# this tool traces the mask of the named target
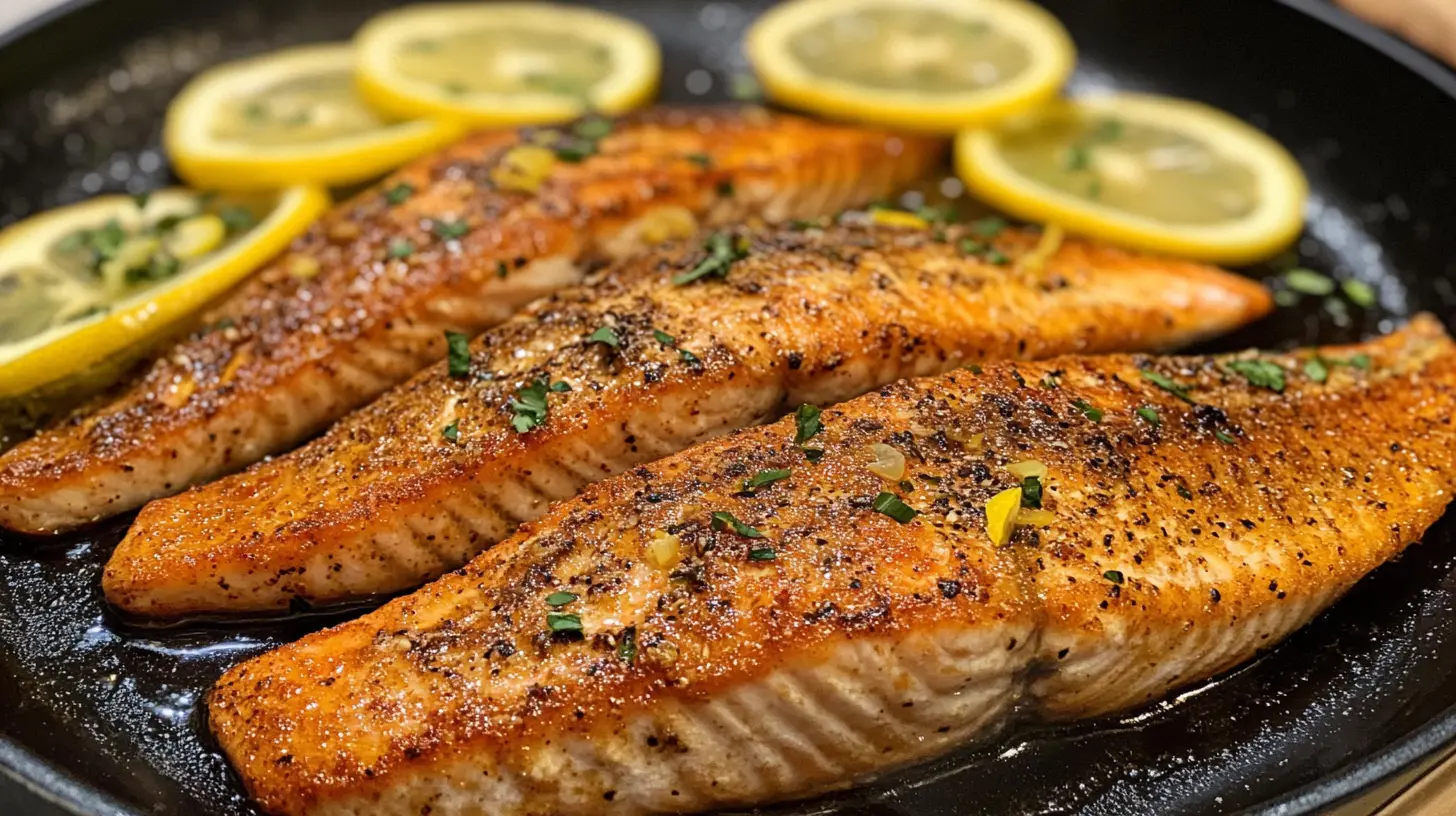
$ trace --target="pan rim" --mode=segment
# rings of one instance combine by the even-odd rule
[[[1456,705],[1452,706],[1371,755],[1345,763],[1327,774],[1271,800],[1245,809],[1240,813],[1261,816],[1291,816],[1316,813],[1347,803],[1416,768],[1420,763],[1449,753],[1456,741]],[[143,816],[141,812],[29,750],[10,737],[0,733],[0,783],[10,782],[71,816]],[[1456,72],[1421,50],[1321,0],[1275,0],[1279,4],[1331,28],[1404,67],[1456,103]],[[0,52],[8,49],[56,23],[99,4],[102,0],[67,0],[0,31]]]

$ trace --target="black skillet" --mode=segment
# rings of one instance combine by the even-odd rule
[[[775,809],[781,814],[1142,813],[1310,813],[1347,801],[1443,753],[1456,735],[1456,531],[1455,519],[1436,525],[1424,543],[1370,577],[1326,615],[1253,664],[1140,712],[1068,729],[1029,728],[834,797]],[[1417,309],[1456,322],[1456,77],[1414,51],[1311,0],[1047,0],[1072,31],[1082,53],[1075,88],[1120,87],[1202,99],[1252,121],[1295,151],[1315,190],[1300,263],[1374,284],[1380,306],[1333,311],[1316,297],[1217,344],[1222,347],[1340,341],[1386,330]],[[267,625],[140,631],[114,622],[97,596],[98,570],[123,525],[43,545],[0,541],[0,772],[0,810],[8,814],[252,814],[235,778],[206,736],[198,704],[211,681],[229,665],[331,621],[317,617]],[[0,41],[0,223],[101,191],[142,190],[170,182],[158,138],[164,106],[189,74],[208,64],[289,44],[344,38],[388,0],[80,0]],[[736,40],[760,2],[703,3],[698,0],[625,0],[599,3],[650,24],[665,48],[664,99],[677,103],[722,98],[727,77],[742,69]],[[688,75],[708,70],[713,89],[697,97],[686,91]]]

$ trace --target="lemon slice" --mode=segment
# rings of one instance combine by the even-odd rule
[[[1240,264],[1266,259],[1292,242],[1302,228],[1309,186],[1293,156],[1265,134],[1221,111],[1194,102],[1146,95],[1111,95],[1057,103],[991,128],[964,132],[957,138],[956,165],[968,188],[986,202],[1023,219],[1055,223],[1079,233],[1136,248],[1219,263]]]
[[[439,121],[386,122],[358,97],[353,81],[354,51],[347,43],[294,48],[217,66],[190,82],[170,105],[163,138],[177,173],[199,189],[251,190],[274,189],[301,183],[344,185],[375,178],[413,158],[443,146],[462,135],[459,126]]]
[[[586,8],[539,3],[421,4],[381,15],[368,22],[356,36],[359,91],[370,104],[393,116],[449,118],[475,128],[568,120],[591,110],[614,115],[647,103],[656,92],[662,56],[650,32],[635,22]]]
[[[992,121],[1026,109],[1054,96],[1072,70],[1075,60],[1074,44],[1058,20],[1037,6],[1020,0],[792,0],[768,11],[746,33],[745,51],[768,94],[783,103],[830,116],[924,131],[947,132]]]
[[[161,190],[143,201],[126,196],[106,196],[38,215],[0,231],[0,398],[19,396],[73,375],[115,355],[138,350],[229,289],[301,234],[328,205],[328,194],[316,187],[300,186],[273,193],[213,198],[182,189]]]

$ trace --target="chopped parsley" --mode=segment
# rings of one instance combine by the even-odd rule
[[[691,366],[696,366],[701,364],[701,360],[692,352],[686,349],[680,348],[678,350],[680,358],[686,363]]]
[[[816,406],[806,403],[800,405],[795,414],[796,433],[795,438],[795,443],[801,446],[820,433],[823,429],[821,419],[822,410]]]
[[[675,346],[676,342],[675,337],[659,329],[653,329],[653,337],[663,346],[671,347]]]
[[[584,628],[580,616],[573,613],[549,612],[547,616],[547,626],[554,633],[581,633]]]
[[[463,220],[437,221],[434,226],[433,232],[439,238],[446,241],[458,239],[466,235],[470,230],[469,224]]]
[[[1329,369],[1327,364],[1324,359],[1316,355],[1305,361],[1303,368],[1305,374],[1313,381],[1317,383],[1323,383],[1327,381],[1329,373]]]
[[[1265,388],[1277,392],[1282,392],[1286,386],[1284,370],[1276,364],[1266,360],[1254,359],[1250,360],[1236,360],[1229,363],[1227,368],[1242,376],[1253,386]]]
[[[1004,266],[1010,264],[1010,258],[999,250],[993,249],[988,249],[983,256],[984,260],[993,265]]]
[[[230,206],[222,208],[218,211],[218,216],[223,222],[226,229],[229,234],[245,231],[253,226],[256,221],[252,212],[245,207],[239,206]]]
[[[996,237],[1007,228],[1008,224],[1003,218],[992,216],[972,221],[969,226],[975,233],[983,238],[988,239]]]
[[[1214,436],[1218,442],[1228,445],[1235,445],[1237,442],[1235,438],[1222,430],[1214,430]]]
[[[463,333],[446,330],[445,334],[448,350],[447,354],[449,375],[455,378],[460,378],[468,376],[470,371],[471,356],[469,348],[469,336]]]
[[[1351,356],[1345,363],[1350,366],[1360,370],[1369,370],[1371,366],[1371,357],[1367,354],[1362,353]]]
[[[512,426],[518,433],[525,433],[543,424],[548,414],[547,396],[551,392],[562,392],[570,390],[570,386],[564,382],[560,381],[548,385],[545,379],[536,379],[529,385],[519,389],[509,403],[509,407],[513,413]]]
[[[589,157],[598,153],[600,148],[600,141],[613,131],[613,124],[609,119],[598,117],[590,117],[577,122],[571,129],[570,135],[561,134],[556,137],[551,148],[559,160],[571,163],[580,163]]]
[[[1371,285],[1363,281],[1352,279],[1342,281],[1341,289],[1347,299],[1357,306],[1367,309],[1375,305],[1377,299],[1375,291]]]
[[[824,454],[824,449],[803,447],[802,451],[807,461],[812,463],[816,463],[820,461]]]
[[[746,538],[762,538],[766,537],[761,531],[740,521],[731,513],[724,511],[713,511],[711,515],[711,526],[713,530],[720,531],[730,529],[735,533]]]
[[[391,206],[399,205],[410,198],[416,191],[413,185],[406,182],[400,182],[384,191],[384,197],[387,203]]]
[[[737,241],[729,232],[720,232],[709,236],[703,247],[708,255],[690,270],[672,278],[673,285],[683,285],[710,276],[725,277],[733,263],[746,257],[748,253],[746,243]]]
[[[573,134],[579,138],[594,141],[599,141],[611,133],[613,129],[613,123],[608,119],[600,117],[588,117],[576,123],[572,128]]]
[[[1337,284],[1331,278],[1308,268],[1296,267],[1285,272],[1282,280],[1288,289],[1301,294],[1316,296],[1326,296],[1334,293]]]
[[[552,593],[545,598],[545,603],[550,606],[559,608],[567,605],[579,599],[580,596],[574,593],[566,591],[557,591]]]
[[[1193,495],[1187,486],[1181,483],[1178,483],[1175,489],[1179,496],[1186,500],[1193,500]]]
[[[509,268],[506,262],[502,260],[503,261],[498,261],[497,268],[497,277],[503,279],[509,276]]]
[[[1043,489],[1039,476],[1032,475],[1024,478],[1021,483],[1022,495],[1021,503],[1024,508],[1040,509],[1042,505]]]
[[[602,326],[586,338],[586,343],[599,343],[610,347],[616,349],[620,347],[620,338],[616,330],[610,326]]]
[[[1051,390],[1059,388],[1060,384],[1056,377],[1051,374],[1047,374],[1039,382],[1040,387],[1044,389]]]
[[[1145,406],[1136,409],[1137,415],[1154,427],[1161,426],[1161,420],[1158,412],[1154,408]]]
[[[692,153],[685,156],[686,159],[694,164],[706,169],[711,167],[713,163],[711,156],[705,153]]]
[[[731,180],[725,179],[718,182],[716,186],[716,192],[720,197],[729,198],[733,197],[735,193],[735,189]]]
[[[414,251],[414,246],[410,240],[402,238],[398,238],[393,240],[389,243],[388,250],[388,256],[392,259],[405,259],[411,256]]]
[[[137,209],[141,211],[145,209],[152,196],[152,191],[144,191],[132,195],[131,197]]]
[[[1122,585],[1124,582],[1124,577],[1122,572],[1115,570],[1109,570],[1103,573],[1103,577],[1110,582],[1116,585]]]
[[[770,469],[761,471],[743,482],[743,492],[752,493],[757,489],[787,478],[791,475],[789,469]]]
[[[979,255],[985,251],[985,245],[971,238],[962,238],[959,243],[959,249],[964,254],[974,256]]]
[[[638,651],[635,627],[630,626],[623,629],[617,640],[616,654],[619,660],[628,664],[634,663]]]
[[[458,444],[459,438],[459,422],[458,419],[451,422],[443,428],[441,432],[444,439],[452,443]]]
[[[874,499],[872,503],[872,509],[895,520],[902,524],[909,523],[918,515],[917,511],[907,505],[894,494],[887,492],[881,492]]]
[[[1144,369],[1139,372],[1143,378],[1163,390],[1188,403],[1195,403],[1189,395],[1191,386],[1177,382],[1155,371]]]
[[[1094,422],[1100,422],[1104,416],[1104,412],[1083,400],[1079,399],[1073,401],[1072,405],[1090,420]]]
[[[759,547],[750,549],[748,555],[750,560],[759,562],[776,560],[776,551],[771,547]]]

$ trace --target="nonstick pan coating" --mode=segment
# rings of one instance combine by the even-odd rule
[[[771,810],[779,814],[1156,813],[1315,812],[1443,750],[1456,731],[1456,518],[1434,526],[1426,541],[1367,579],[1327,614],[1250,665],[1139,712],[1069,728],[1027,728],[837,796]],[[1046,0],[1070,28],[1082,52],[1075,90],[1111,87],[1186,95],[1225,108],[1263,128],[1293,150],[1311,179],[1314,194],[1298,263],[1360,277],[1379,292],[1379,308],[1333,315],[1316,304],[1286,309],[1214,347],[1227,348],[1345,341],[1387,330],[1414,311],[1429,310],[1456,326],[1456,78],[1419,54],[1313,1]],[[339,618],[313,617],[266,625],[139,630],[114,621],[98,597],[99,570],[127,520],[105,529],[44,544],[0,540],[0,766],[76,814],[252,814],[228,766],[207,738],[200,705],[207,687],[228,665]],[[0,46],[0,226],[39,210],[103,192],[149,189],[172,181],[158,141],[165,104],[190,74],[212,63],[299,42],[344,39],[385,0],[109,0],[76,3]],[[681,0],[594,3],[651,25],[665,48],[664,100],[698,103],[724,99],[729,76],[743,69],[736,39],[762,3]]]

